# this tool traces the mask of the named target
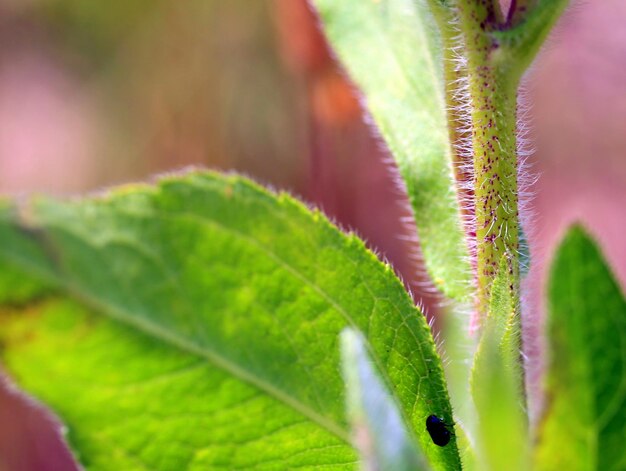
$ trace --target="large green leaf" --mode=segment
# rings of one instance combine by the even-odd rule
[[[395,159],[406,185],[413,209],[425,262],[434,282],[447,296],[467,301],[471,284],[471,272],[454,187],[443,90],[443,62],[441,56],[441,46],[433,18],[423,0],[313,0],[332,45],[353,79],[363,92],[369,111]]]
[[[112,445],[121,454],[136,455],[138,448],[128,448],[128,437],[114,431],[116,418],[109,416],[106,398],[91,405],[88,393],[79,400],[68,389],[75,380],[98,385],[100,379],[99,362],[112,369],[113,381],[131,382],[124,368],[132,368],[130,375],[143,375],[142,364],[148,365],[144,375],[178,377],[169,373],[195,363],[213,383],[197,386],[210,392],[225,380],[232,391],[223,399],[194,397],[198,393],[191,388],[189,401],[228,407],[228,397],[262,396],[271,417],[280,422],[284,410],[321,435],[320,447],[330,443],[343,464],[350,452],[336,449],[349,441],[339,360],[338,335],[346,325],[363,331],[369,352],[401,407],[402,418],[412,425],[422,448],[435,469],[459,469],[459,460],[455,441],[442,448],[434,446],[424,428],[425,417],[434,413],[450,421],[452,417],[439,360],[427,324],[392,271],[367,250],[357,237],[341,233],[318,212],[312,212],[286,195],[274,195],[241,178],[193,172],[185,176],[164,178],[155,186],[130,187],[96,198],[66,203],[42,199],[18,211],[9,206],[0,211],[0,260],[54,285],[111,320],[97,322],[73,313],[71,323],[83,326],[49,340],[38,331],[50,323],[45,315],[34,316],[21,354],[11,354],[15,341],[5,350],[11,359],[9,366],[38,397],[53,404],[63,418],[74,417],[75,436],[86,437],[104,428],[112,432],[106,442],[73,443],[86,461],[104,463]],[[222,422],[206,422],[209,436],[219,436],[234,443],[243,442],[266,417],[256,422],[251,419],[238,428],[222,431]],[[169,398],[141,397],[141,387],[133,411],[123,414],[144,443],[150,438],[141,433],[141,406],[168,407]],[[195,410],[184,411],[186,392],[183,384],[175,396],[184,417],[200,421]],[[164,358],[151,370],[153,350],[157,349],[181,359],[172,366]],[[138,461],[156,469],[169,469],[158,461],[155,456],[140,454]],[[269,457],[255,452],[232,464],[258,456],[257,468],[273,468],[275,464],[262,464]],[[39,359],[28,362],[27,350],[48,352],[49,363]],[[48,343],[67,345],[68,352],[58,361]],[[109,350],[131,348],[134,352],[109,357]],[[256,416],[257,412],[244,406],[237,414]],[[116,400],[115,388],[104,388],[110,401]],[[88,344],[73,349],[72,335]],[[303,431],[284,432],[286,442]],[[39,381],[49,367],[53,380]],[[95,336],[95,347],[80,335]],[[12,322],[2,322],[0,330],[6,331]],[[149,429],[158,434],[158,420]]]
[[[548,327],[549,361],[547,376],[547,400],[545,417],[540,425],[537,452],[538,470],[626,470],[626,448],[623,441],[626,436],[626,303],[623,293],[609,269],[596,245],[582,229],[574,228],[569,232],[558,251],[550,274]]]

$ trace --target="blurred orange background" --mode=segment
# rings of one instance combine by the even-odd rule
[[[439,299],[430,292],[413,245],[405,197],[395,186],[395,170],[383,145],[366,125],[354,89],[332,57],[305,0],[109,0],[0,0],[0,194],[15,196],[32,193],[75,194],[194,165],[242,172],[265,184],[288,191],[320,207],[340,225],[357,231],[373,249],[390,261],[417,298],[435,316]],[[582,221],[599,240],[622,283],[626,280],[626,244],[622,241],[626,228],[626,72],[626,3],[620,0],[573,3],[524,81],[524,99],[528,112],[531,171],[540,176],[533,193],[530,240],[533,263],[526,285],[525,342],[530,360],[531,393],[538,397],[541,362],[541,304],[546,264],[565,227],[575,220]],[[6,390],[0,398],[0,470],[70,470],[75,468],[46,417]]]

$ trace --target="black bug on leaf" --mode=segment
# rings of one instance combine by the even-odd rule
[[[434,415],[430,415],[426,420],[426,428],[434,444],[442,447],[448,444],[453,433],[448,429],[449,425],[442,419]]]

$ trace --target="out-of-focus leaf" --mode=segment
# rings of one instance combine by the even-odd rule
[[[551,270],[549,287],[548,346],[549,357],[546,384],[546,405],[545,416],[540,424],[536,457],[537,469],[549,471],[562,470],[626,470],[626,448],[623,443],[626,436],[626,305],[624,295],[596,245],[579,226],[569,231],[558,251]]]
[[[353,79],[362,91],[369,110],[380,132],[384,138],[398,166],[405,183],[412,205],[427,268],[436,285],[448,296],[460,300],[468,300],[471,283],[471,272],[454,187],[443,91],[443,65],[437,28],[425,2],[418,0],[313,0],[332,45]]]
[[[235,467],[244,462],[259,468],[289,468],[292,456],[287,442],[284,457],[275,449],[281,441],[254,435],[257,423],[275,415],[274,424],[300,423],[308,425],[284,433],[282,440],[319,428],[319,447],[331,446],[341,466],[351,457],[343,397],[344,385],[340,373],[338,336],[345,326],[354,326],[363,332],[371,355],[398,401],[403,417],[413,428],[425,454],[437,470],[459,469],[459,458],[454,439],[444,448],[434,446],[424,428],[425,418],[434,413],[450,422],[452,417],[440,362],[427,324],[390,268],[379,261],[356,236],[342,234],[318,212],[312,212],[287,195],[274,195],[242,178],[200,172],[162,179],[157,186],[126,187],[101,197],[66,203],[43,199],[18,211],[8,206],[0,214],[0,262],[13,265],[35,278],[47,280],[110,320],[99,320],[71,311],[65,316],[24,316],[23,342],[9,338],[4,350],[9,368],[27,389],[56,409],[79,440],[72,443],[86,462],[101,463],[98,469],[126,469],[105,464],[113,448],[118,455],[152,469],[168,469],[178,453],[176,446],[167,447],[165,438],[175,441],[175,426],[161,433],[157,419],[146,428],[141,417],[143,407],[155,408],[153,420],[163,416],[173,400],[184,401],[186,388],[193,400],[217,409],[228,408],[228,397],[258,397],[236,413],[250,416],[241,426],[220,431],[221,420],[202,422],[202,438],[192,436],[192,447],[215,436],[231,445],[253,443],[271,448],[266,454],[244,447],[240,454],[210,455],[202,465]],[[165,394],[142,397],[142,388],[131,389],[121,405],[112,404],[122,396],[116,386],[140,380],[150,372],[176,390],[172,400]],[[195,364],[210,384],[198,383],[204,391],[226,388],[198,398],[193,388],[178,385],[174,371]],[[160,433],[165,434],[158,451],[144,445]],[[180,417],[198,421],[196,409],[186,410],[181,402]],[[72,325],[68,332],[45,333],[49,325]],[[13,318],[0,322],[0,335],[12,329]],[[75,385],[97,385],[79,398]],[[111,377],[100,379],[100,363],[109,368]],[[67,345],[66,355],[57,355],[57,346]],[[163,359],[153,363],[152,354],[157,349]],[[120,346],[112,341],[120,330]],[[109,356],[113,349],[121,349],[119,356]],[[218,400],[210,394],[223,394],[226,398]],[[169,355],[179,359],[169,366]],[[120,405],[117,416],[109,412]],[[103,380],[102,395],[96,393]],[[184,419],[176,426],[186,427]]]
[[[509,272],[506,256],[501,261],[497,275],[491,287],[491,297],[488,316],[484,323],[480,341],[474,361],[471,383],[472,392],[478,415],[478,441],[479,459],[482,464],[481,469],[494,471],[509,470],[527,471],[529,467],[529,449],[521,363],[519,307],[515,302],[513,280]]]
[[[407,429],[393,399],[376,374],[366,352],[363,337],[356,331],[347,327],[342,333],[341,340],[342,364],[346,386],[346,400],[348,417],[352,425],[353,440],[360,453],[363,470],[373,470],[416,471],[430,469]]]

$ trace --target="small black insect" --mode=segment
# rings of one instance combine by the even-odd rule
[[[451,438],[452,432],[448,429],[449,425],[444,422],[444,420],[434,415],[430,415],[426,420],[426,428],[432,439],[433,443],[437,445],[442,447],[448,444]]]

